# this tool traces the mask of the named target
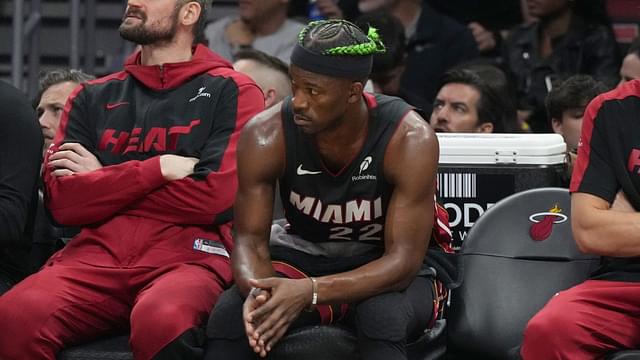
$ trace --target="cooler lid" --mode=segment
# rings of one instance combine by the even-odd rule
[[[440,156],[439,163],[444,164],[541,164],[562,164],[565,160],[566,145],[561,135],[557,134],[502,134],[468,133],[437,133],[440,147]]]

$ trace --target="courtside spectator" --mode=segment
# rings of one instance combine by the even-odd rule
[[[422,109],[427,114],[431,112],[431,106],[438,91],[438,82],[443,74],[450,68],[460,63],[472,60],[478,56],[478,50],[473,36],[470,30],[465,26],[450,18],[439,13],[421,0],[360,0],[359,5],[362,13],[383,9],[399,19],[405,29],[405,36],[407,40],[406,52],[407,50],[406,67],[400,79],[400,96],[412,105]]]
[[[554,81],[578,74],[588,74],[612,87],[619,81],[618,76],[620,61],[618,46],[608,19],[604,0],[537,0],[527,2],[529,13],[539,21],[520,26],[512,31],[504,46],[504,63],[512,77],[517,91],[519,116],[528,123],[533,132],[551,132],[550,123],[547,118],[544,103],[546,97]]]
[[[548,95],[546,101],[546,105],[548,116],[551,120],[551,125],[555,133],[562,135],[567,146],[567,151],[569,155],[569,162],[568,175],[572,172],[574,160],[577,155],[577,151],[585,110],[590,101],[598,95],[608,90],[607,86],[588,75],[575,75],[556,84]]]
[[[297,35],[304,25],[297,21],[287,18],[287,12],[289,4],[289,0],[247,0],[238,2],[239,15],[225,17],[214,22],[206,27],[205,34],[208,40],[208,44],[211,49],[228,60],[233,61],[235,53],[244,48],[252,48],[276,57],[288,64],[291,52],[297,40]]]
[[[517,132],[515,99],[509,89],[509,85],[506,75],[499,69],[491,65],[477,64],[457,67],[448,71],[441,80],[441,86],[434,102],[430,123],[436,132],[479,132],[490,133]]]
[[[373,64],[370,79],[372,81],[374,92],[389,95],[401,96],[400,91],[400,80],[406,66],[406,41],[403,24],[396,17],[389,13],[384,11],[380,10],[364,14],[357,18],[355,22],[363,31],[367,31],[371,27],[376,29],[381,38],[386,50],[384,53],[373,54]]]

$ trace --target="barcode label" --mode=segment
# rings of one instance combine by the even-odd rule
[[[441,198],[477,198],[476,184],[477,186],[476,178],[476,174],[472,173],[438,173],[437,180],[438,180],[439,194]]]

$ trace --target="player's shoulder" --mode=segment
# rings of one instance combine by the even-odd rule
[[[282,102],[270,107],[255,115],[247,124],[242,131],[257,137],[272,136],[275,134],[281,133],[282,129],[282,117],[281,112],[282,106]]]
[[[391,141],[400,145],[410,146],[427,147],[437,144],[437,138],[432,128],[416,111],[412,110],[406,113],[400,121]]]

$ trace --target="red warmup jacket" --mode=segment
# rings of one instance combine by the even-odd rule
[[[102,266],[159,266],[174,262],[194,262],[206,265],[214,256],[225,255],[232,249],[231,225],[233,204],[237,188],[236,165],[236,147],[240,131],[247,121],[264,107],[263,92],[247,77],[234,71],[230,64],[204,46],[197,45],[191,61],[151,66],[140,66],[140,51],[127,60],[124,70],[80,86],[73,92],[65,106],[59,129],[46,159],[64,143],[77,141],[96,156],[104,167],[96,171],[64,177],[53,177],[51,168],[45,167],[46,203],[56,221],[65,225],[81,226],[82,230],[64,249],[53,257],[53,261],[72,260]],[[166,181],[161,173],[159,158],[163,153],[200,158],[193,175],[177,181]]]

